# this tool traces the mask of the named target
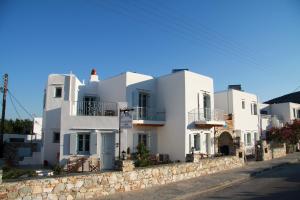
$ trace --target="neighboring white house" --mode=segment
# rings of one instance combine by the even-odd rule
[[[40,142],[42,138],[42,118],[37,118],[36,116],[33,121],[33,133],[31,134],[17,134],[19,133],[13,134],[4,134],[3,137],[3,141],[6,142],[10,143],[11,142],[16,142],[20,143],[29,142]]]
[[[129,72],[104,80],[99,80],[95,70],[93,70],[89,81],[85,84],[77,79],[75,75],[71,74],[64,75],[56,74],[49,75],[45,91],[43,122],[43,159],[52,164],[59,162],[63,165],[71,155],[95,156],[100,158],[102,170],[112,168],[119,151],[119,109],[125,107],[133,108],[133,128],[121,131],[121,151],[135,152],[138,143],[144,143],[152,154],[168,154],[171,160],[177,160],[184,161],[187,154],[191,153],[193,146],[195,151],[207,154],[214,154],[214,126],[224,126],[224,112],[214,110],[213,80],[205,76],[185,70],[180,70],[167,75],[155,78],[151,76]]]
[[[282,127],[286,123],[291,123],[296,119],[300,120],[300,104],[288,102],[284,103],[264,104],[260,104],[261,121],[262,135],[264,139],[265,137],[266,131],[273,127],[277,127],[278,128]]]
[[[284,123],[290,123],[294,120],[296,119],[300,119],[300,104],[288,102],[284,103],[270,104],[262,104],[265,106],[261,108],[261,112],[265,113],[263,114],[275,115],[279,117],[282,121]]]
[[[258,108],[258,99],[257,95],[249,93],[242,91],[240,85],[228,86],[228,90],[215,93],[214,98],[215,96],[215,107],[223,110],[228,114],[233,114],[233,122],[234,130],[240,137],[241,141],[245,147],[245,151],[246,155],[254,154],[255,146],[256,141],[260,139],[260,124]]]

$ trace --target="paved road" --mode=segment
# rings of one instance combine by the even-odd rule
[[[284,166],[278,168],[262,174],[248,181],[235,186],[230,187],[216,192],[203,194],[195,197],[188,198],[188,200],[210,200],[237,199],[258,200],[267,199],[271,200],[300,199],[300,164],[299,163],[295,164],[291,164]]]

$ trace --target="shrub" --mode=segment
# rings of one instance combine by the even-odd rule
[[[57,166],[56,164],[53,168],[54,175],[59,175],[63,174],[64,171],[62,166],[61,166],[57,164]]]
[[[22,169],[6,167],[1,168],[3,169],[3,174],[2,178],[5,179],[16,179],[22,177],[22,176],[27,177],[32,177],[37,176],[36,172],[34,170],[28,169]]]
[[[273,128],[268,131],[267,132],[267,140],[270,141],[281,143],[293,144],[293,145],[298,143],[300,138],[300,121],[298,120],[296,120],[292,122],[294,123],[288,124],[287,122],[284,127],[280,128]]]
[[[150,165],[151,163],[149,159],[149,151],[143,143],[140,143],[137,147],[137,151],[135,165],[137,167],[145,167]]]

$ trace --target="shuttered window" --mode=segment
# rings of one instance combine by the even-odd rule
[[[77,138],[78,144],[77,146],[78,150],[77,149],[78,154],[80,154],[85,155],[90,154],[90,134],[88,133],[84,133],[82,134],[78,134],[78,140]]]

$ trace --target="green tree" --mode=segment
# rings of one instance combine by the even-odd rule
[[[17,119],[15,120],[9,119],[4,121],[4,133],[12,133],[27,134],[31,134],[33,129],[33,121],[28,119]]]

